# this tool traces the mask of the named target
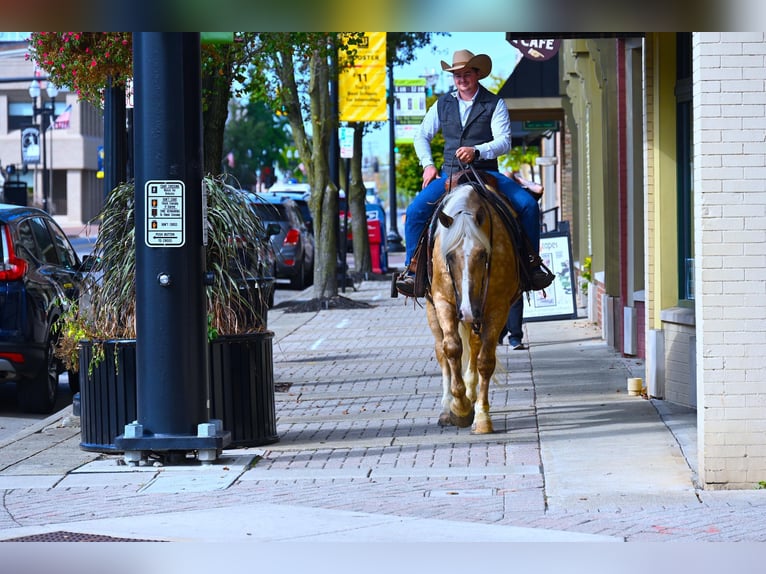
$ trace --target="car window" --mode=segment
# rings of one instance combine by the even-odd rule
[[[38,247],[38,251],[40,255],[40,260],[46,263],[60,265],[61,263],[50,233],[47,226],[41,217],[35,217],[28,220],[29,222]]]
[[[28,261],[41,261],[42,259],[36,244],[33,231],[29,220],[23,220],[17,227],[18,238],[15,247],[16,254]]]
[[[60,265],[68,269],[75,269],[77,265],[77,256],[71,244],[62,230],[56,225],[49,222],[50,232],[57,250],[58,257]]]
[[[284,206],[280,204],[274,204],[257,203],[252,204],[257,216],[263,221],[283,221],[287,220],[287,217]]]

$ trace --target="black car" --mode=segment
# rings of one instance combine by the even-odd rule
[[[54,355],[56,340],[54,325],[62,313],[67,300],[77,300],[84,280],[84,266],[64,232],[46,212],[35,208],[4,204],[0,204],[0,340],[0,383],[15,382],[18,402],[23,411],[47,414],[53,410],[56,402],[59,374],[65,371],[63,364]]]
[[[291,288],[296,289],[302,289],[311,284],[313,280],[315,245],[314,235],[310,227],[306,222],[296,202],[288,197],[268,193],[263,195],[253,194],[248,195],[251,205],[265,226],[271,223],[277,223],[280,227],[280,232],[271,235],[271,240],[276,256],[276,278],[281,279],[289,279]]]

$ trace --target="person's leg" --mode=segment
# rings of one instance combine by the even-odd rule
[[[406,210],[405,229],[405,267],[409,265],[411,261],[419,239],[430,219],[440,198],[444,192],[445,179],[442,177],[435,179],[427,186],[415,195]]]
[[[500,334],[498,342],[499,345],[504,344],[504,338],[508,334],[508,342],[512,348],[522,348],[521,342],[523,338],[523,330],[522,326],[523,316],[523,297],[519,297],[519,299],[511,306],[505,323]]]
[[[513,350],[522,348],[523,332],[522,324],[523,318],[523,310],[524,304],[523,297],[519,297],[517,301],[511,306],[507,320],[506,325],[509,335],[509,344]]]

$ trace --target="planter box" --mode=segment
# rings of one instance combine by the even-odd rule
[[[136,341],[130,339],[108,341],[104,343],[104,360],[94,367],[90,376],[87,371],[94,353],[93,343],[89,341],[81,341],[79,353],[79,363],[81,442],[80,448],[87,451],[102,452],[118,452],[113,442],[117,435],[122,434],[125,424],[137,419],[136,398]]]
[[[232,446],[245,447],[271,444],[279,440],[276,429],[275,394],[273,371],[273,332],[267,331],[261,333],[232,336],[221,336],[210,343],[210,406],[211,418],[223,420],[224,429],[230,431],[232,436]]]
[[[224,428],[232,434],[232,447],[258,446],[277,442],[273,371],[273,331],[233,336],[223,336],[210,343],[210,419],[222,419]],[[105,358],[88,376],[88,369],[93,353],[93,344],[89,341],[82,341],[79,356],[81,368],[79,374],[80,388],[81,449],[89,451],[110,453],[119,452],[114,443],[116,437],[124,432],[124,425],[137,419],[136,358],[136,340],[120,340],[105,342]]]

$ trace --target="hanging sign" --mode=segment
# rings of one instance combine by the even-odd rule
[[[40,162],[41,155],[40,152],[40,130],[38,126],[30,126],[24,128],[21,132],[21,140],[22,162],[24,164],[36,164]]]
[[[561,43],[561,39],[532,39],[528,40],[516,39],[509,42],[521,52],[524,58],[536,61],[545,61],[550,59],[558,53]]]
[[[395,144],[413,143],[414,134],[426,113],[426,79],[394,79],[395,110]]]
[[[388,119],[386,99],[386,32],[369,32],[364,34],[361,44],[357,46],[353,65],[344,65],[341,60],[338,84],[339,104],[339,120],[347,122],[361,122],[384,121]]]

